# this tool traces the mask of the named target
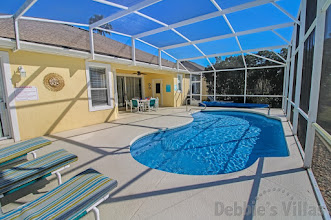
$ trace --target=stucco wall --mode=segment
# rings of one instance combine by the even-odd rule
[[[12,75],[12,80],[14,87],[29,86],[34,86],[38,88],[39,101],[16,101],[17,114],[21,139],[23,140],[47,134],[49,134],[113,120],[117,117],[117,109],[103,110],[101,111],[89,112],[88,103],[88,99],[86,81],[85,60],[61,56],[43,54],[20,51],[14,52],[8,51]],[[47,90],[43,83],[44,77],[50,73],[56,73],[64,77],[65,85],[61,91],[55,92]],[[18,66],[23,66],[26,71],[26,77],[21,78],[18,72]]]
[[[153,79],[160,79],[162,80],[162,84],[163,102],[162,106],[169,107],[173,107],[174,105],[174,95],[173,91],[174,87],[173,81],[174,77],[174,74],[149,74],[144,77],[145,79],[145,96],[150,97],[152,97],[153,96],[152,91],[153,93],[152,89],[149,89],[149,82],[152,86],[153,85],[152,82]],[[171,87],[171,91],[169,92],[166,91],[166,85],[170,85]]]
[[[182,74],[183,76],[183,80],[182,91],[180,92],[174,91],[174,107],[178,107],[184,105],[185,105],[186,97],[188,96],[190,87],[190,80],[189,75],[186,75]],[[174,80],[174,84],[177,84],[177,74],[176,77]]]
[[[86,78],[86,68],[84,59],[68,57],[64,56],[22,51],[13,52],[10,50],[0,48],[0,51],[4,51],[9,53],[9,57],[13,87],[20,87],[33,86],[37,87],[39,99],[35,101],[15,101],[21,140],[73,129],[95,124],[106,122],[116,119],[118,112],[118,108],[91,112],[89,111]],[[112,75],[112,82],[114,82],[113,75],[114,72],[129,74],[138,71],[147,73],[144,77],[144,88],[145,96],[152,96],[152,89],[147,85],[152,84],[152,79],[162,79],[163,83],[162,87],[163,97],[163,106],[170,107],[176,107],[183,104],[189,87],[189,79],[184,77],[183,80],[183,93],[174,92],[174,86],[177,82],[177,73],[151,68],[145,68],[120,64],[115,64],[107,63],[111,65]],[[65,82],[65,86],[61,91],[55,92],[47,90],[43,83],[44,77],[50,73],[56,73],[62,76]],[[18,66],[22,66],[26,71],[26,77],[21,77],[18,71]],[[166,85],[171,85],[171,92],[166,92]],[[113,84],[112,93],[114,97],[114,89],[115,85]]]
[[[145,97],[153,97],[153,79],[161,79],[162,81],[163,105],[161,106],[168,107],[178,107],[182,105],[187,95],[189,89],[189,75],[187,75],[188,78],[184,78],[184,73],[183,76],[183,91],[181,92],[174,91],[174,88],[177,83],[177,73],[159,70],[144,69],[137,67],[129,67],[116,65],[112,65],[115,67],[120,69],[115,70],[119,76],[123,74],[130,76],[137,76],[132,74],[138,70],[146,74],[142,76],[144,83],[143,82],[144,89],[143,87]],[[171,85],[171,91],[169,92],[166,91],[166,85]],[[128,70],[123,68],[129,68],[132,70]]]

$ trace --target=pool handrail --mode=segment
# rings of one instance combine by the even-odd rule
[[[196,100],[194,98],[190,99],[192,98],[188,97],[185,99],[186,107],[186,111],[190,111],[194,108],[190,108],[190,110],[188,110],[188,101],[189,99],[194,100]],[[207,105],[201,102],[199,102],[198,105],[198,107],[200,103],[202,105],[205,107],[201,110],[205,110],[207,107]],[[202,109],[199,108],[195,108],[200,110]]]

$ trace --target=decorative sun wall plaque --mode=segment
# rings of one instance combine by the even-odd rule
[[[45,86],[48,90],[57,92],[58,91],[62,90],[65,84],[64,81],[63,77],[58,74],[54,73],[51,73],[45,76],[43,81]]]

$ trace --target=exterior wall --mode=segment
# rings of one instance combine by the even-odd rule
[[[39,99],[35,101],[15,101],[19,128],[21,140],[24,140],[35,137],[45,135],[110,121],[116,119],[118,114],[117,107],[108,110],[104,110],[89,112],[86,73],[86,64],[84,59],[57,55],[23,51],[12,52],[12,50],[4,49],[0,49],[0,51],[8,52],[13,86],[13,88],[31,86],[37,87]],[[113,88],[112,93],[114,97],[115,92],[114,73],[131,74],[137,70],[148,74],[144,76],[144,89],[146,97],[152,96],[152,89],[147,85],[152,84],[152,79],[163,79],[163,84],[162,88],[163,96],[163,106],[168,107],[175,107],[179,106],[183,103],[189,88],[189,78],[183,78],[183,87],[184,92],[180,93],[174,91],[174,86],[177,82],[177,73],[156,69],[116,64],[106,63],[111,65]],[[47,90],[43,83],[44,77],[50,73],[56,73],[62,76],[65,82],[65,86],[61,91],[55,92]],[[26,72],[26,77],[22,78],[18,71],[18,66],[23,66]],[[171,92],[166,92],[166,85],[171,85]]]
[[[183,87],[181,92],[174,91],[174,107],[178,107],[184,105],[185,105],[186,98],[189,94],[190,88],[190,75],[188,74],[183,74]],[[176,85],[178,80],[177,79],[177,73],[174,80],[174,84]]]
[[[174,79],[175,75],[173,74],[147,74],[149,75],[145,75],[145,96],[148,97],[152,97],[153,95],[152,87],[153,79],[161,79],[162,81],[162,88],[161,88],[163,96],[163,102],[162,106],[167,107],[174,107]],[[166,85],[170,85],[171,86],[171,90],[170,92],[166,92]],[[152,86],[150,87],[149,88],[149,83]],[[160,103],[161,105],[161,101],[160,99]]]
[[[33,86],[38,87],[39,100],[33,101],[16,101],[17,114],[21,139],[23,140],[39,136],[95,124],[110,121],[115,119],[117,115],[117,108],[101,111],[89,112],[85,67],[85,60],[61,56],[43,54],[20,51],[14,52],[7,50],[9,54],[10,64],[12,73],[12,80],[14,87]],[[55,92],[47,90],[43,83],[44,77],[50,73],[56,73],[64,77],[65,85],[61,91]],[[21,78],[17,68],[22,65],[26,71],[26,77]]]
[[[136,76],[136,75],[132,74],[138,70],[147,75],[143,75],[144,82],[143,84],[144,88],[143,89],[145,97],[152,97],[153,95],[152,87],[153,83],[153,79],[162,79],[163,107],[178,107],[184,104],[185,99],[188,93],[189,87],[189,78],[183,78],[183,91],[181,92],[174,91],[174,88],[177,83],[177,73],[159,70],[155,70],[145,69],[138,67],[130,67],[124,66],[114,65],[112,66],[120,69],[116,69],[116,73],[120,75],[121,74],[131,75]],[[171,92],[166,92],[166,85],[171,85]],[[125,68],[129,68],[132,70],[123,69]]]

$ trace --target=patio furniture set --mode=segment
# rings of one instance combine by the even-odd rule
[[[117,186],[117,181],[109,178],[90,168],[82,172],[63,183],[62,182],[60,171],[70,167],[70,164],[78,160],[77,156],[68,152],[63,149],[52,152],[37,158],[36,150],[47,145],[51,144],[51,141],[42,137],[39,137],[0,149],[0,166],[3,167],[0,171],[0,198],[19,190],[53,174],[55,174],[58,180],[58,186],[35,200],[24,204],[17,208],[5,213],[0,209],[0,219],[77,219],[82,217],[92,210],[97,220],[101,218],[97,206],[109,197],[109,192]],[[33,156],[32,160],[23,161],[29,153]]]
[[[146,111],[157,110],[159,106],[159,99],[157,98],[147,98],[143,99],[136,99],[126,100],[126,111],[129,111],[129,106],[132,113],[134,109],[135,110],[138,112],[142,112]]]

